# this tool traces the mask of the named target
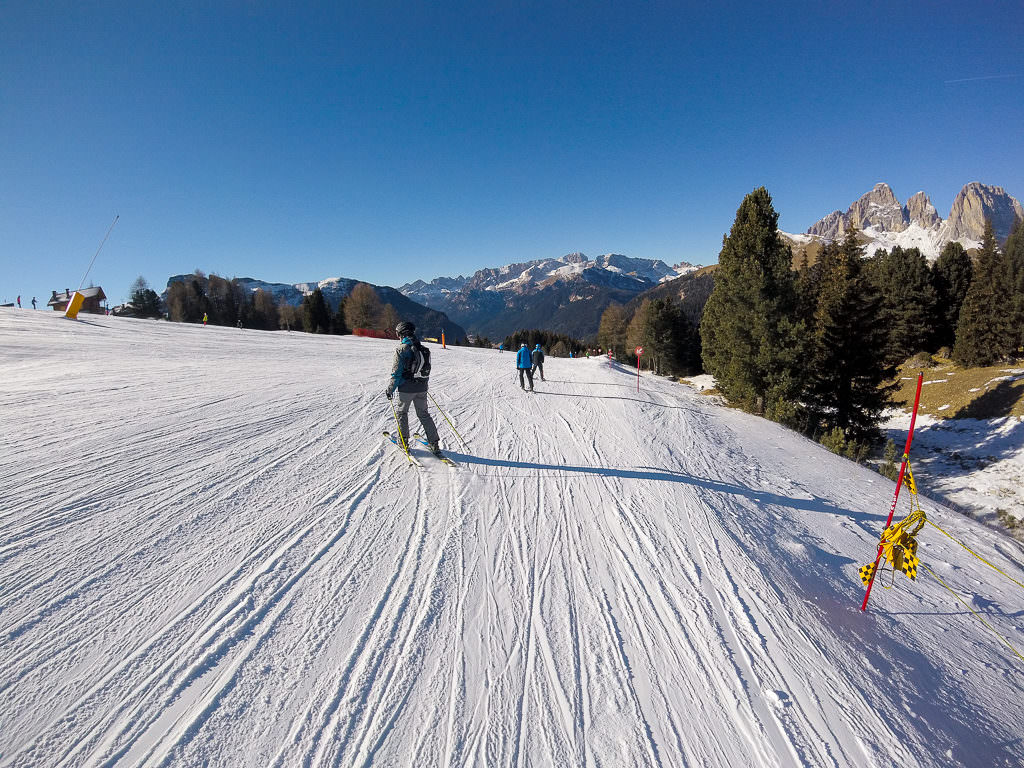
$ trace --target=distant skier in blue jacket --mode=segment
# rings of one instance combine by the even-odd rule
[[[533,375],[532,368],[533,364],[530,351],[525,343],[522,343],[516,357],[517,368],[519,372],[519,379],[521,388],[527,391],[533,391]],[[524,383],[524,373],[530,387],[527,389]]]

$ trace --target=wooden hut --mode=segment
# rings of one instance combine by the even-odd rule
[[[91,287],[82,289],[78,292],[82,294],[84,299],[80,312],[96,314],[106,314],[102,304],[107,298],[101,287]],[[65,312],[74,292],[66,291],[59,293],[53,290],[51,298],[48,302],[48,306],[52,307],[55,311]]]

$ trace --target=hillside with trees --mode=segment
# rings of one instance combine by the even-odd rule
[[[168,319],[177,322],[201,322],[205,315],[209,324],[268,330],[297,330],[313,333],[348,334],[359,328],[384,332],[392,331],[400,320],[409,320],[417,326],[422,336],[440,336],[442,330],[453,343],[466,338],[463,327],[450,321],[444,313],[421,305],[392,288],[348,281],[330,281],[325,290],[319,285],[303,295],[291,286],[285,286],[286,291],[246,278],[225,278],[197,270],[192,274],[173,277],[169,280],[164,300]]]
[[[855,229],[848,230],[842,240],[823,244],[814,262],[802,256],[798,270],[792,271],[793,253],[777,232],[777,216],[767,190],[759,188],[744,199],[722,249],[712,291],[699,326],[703,364],[731,404],[780,421],[825,442],[844,447],[847,455],[860,458],[879,437],[881,414],[890,404],[896,366],[917,355],[939,354],[967,367],[1015,361],[1024,351],[1024,231],[1019,220],[1001,250],[988,223],[980,250],[974,262],[957,242],[948,244],[931,266],[917,248],[894,247],[865,258],[863,241]]]

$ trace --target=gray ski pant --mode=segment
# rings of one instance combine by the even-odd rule
[[[427,443],[437,444],[439,439],[438,433],[434,422],[428,411],[428,398],[426,392],[410,393],[399,391],[398,417],[400,432],[408,445],[409,433],[408,417],[410,406],[414,406],[418,418],[423,428]]]

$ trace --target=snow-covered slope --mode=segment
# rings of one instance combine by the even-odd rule
[[[603,360],[549,360],[537,395],[523,394],[513,382],[513,355],[467,348],[435,351],[431,392],[456,420],[471,449],[459,449],[438,420],[459,469],[428,461],[418,471],[378,436],[394,422],[382,392],[392,344],[368,339],[261,332],[101,317],[72,322],[50,313],[0,309],[0,404],[4,435],[0,453],[0,766],[486,766],[998,766],[1024,762],[1023,663],[928,574],[886,592],[877,585],[865,615],[857,567],[872,558],[892,495],[893,483],[771,423],[717,406],[680,385],[631,373]],[[1023,645],[1021,592],[929,527],[920,536],[922,559],[1018,649]],[[930,505],[928,516],[1018,581],[1024,581],[1022,547],[971,520]]]

